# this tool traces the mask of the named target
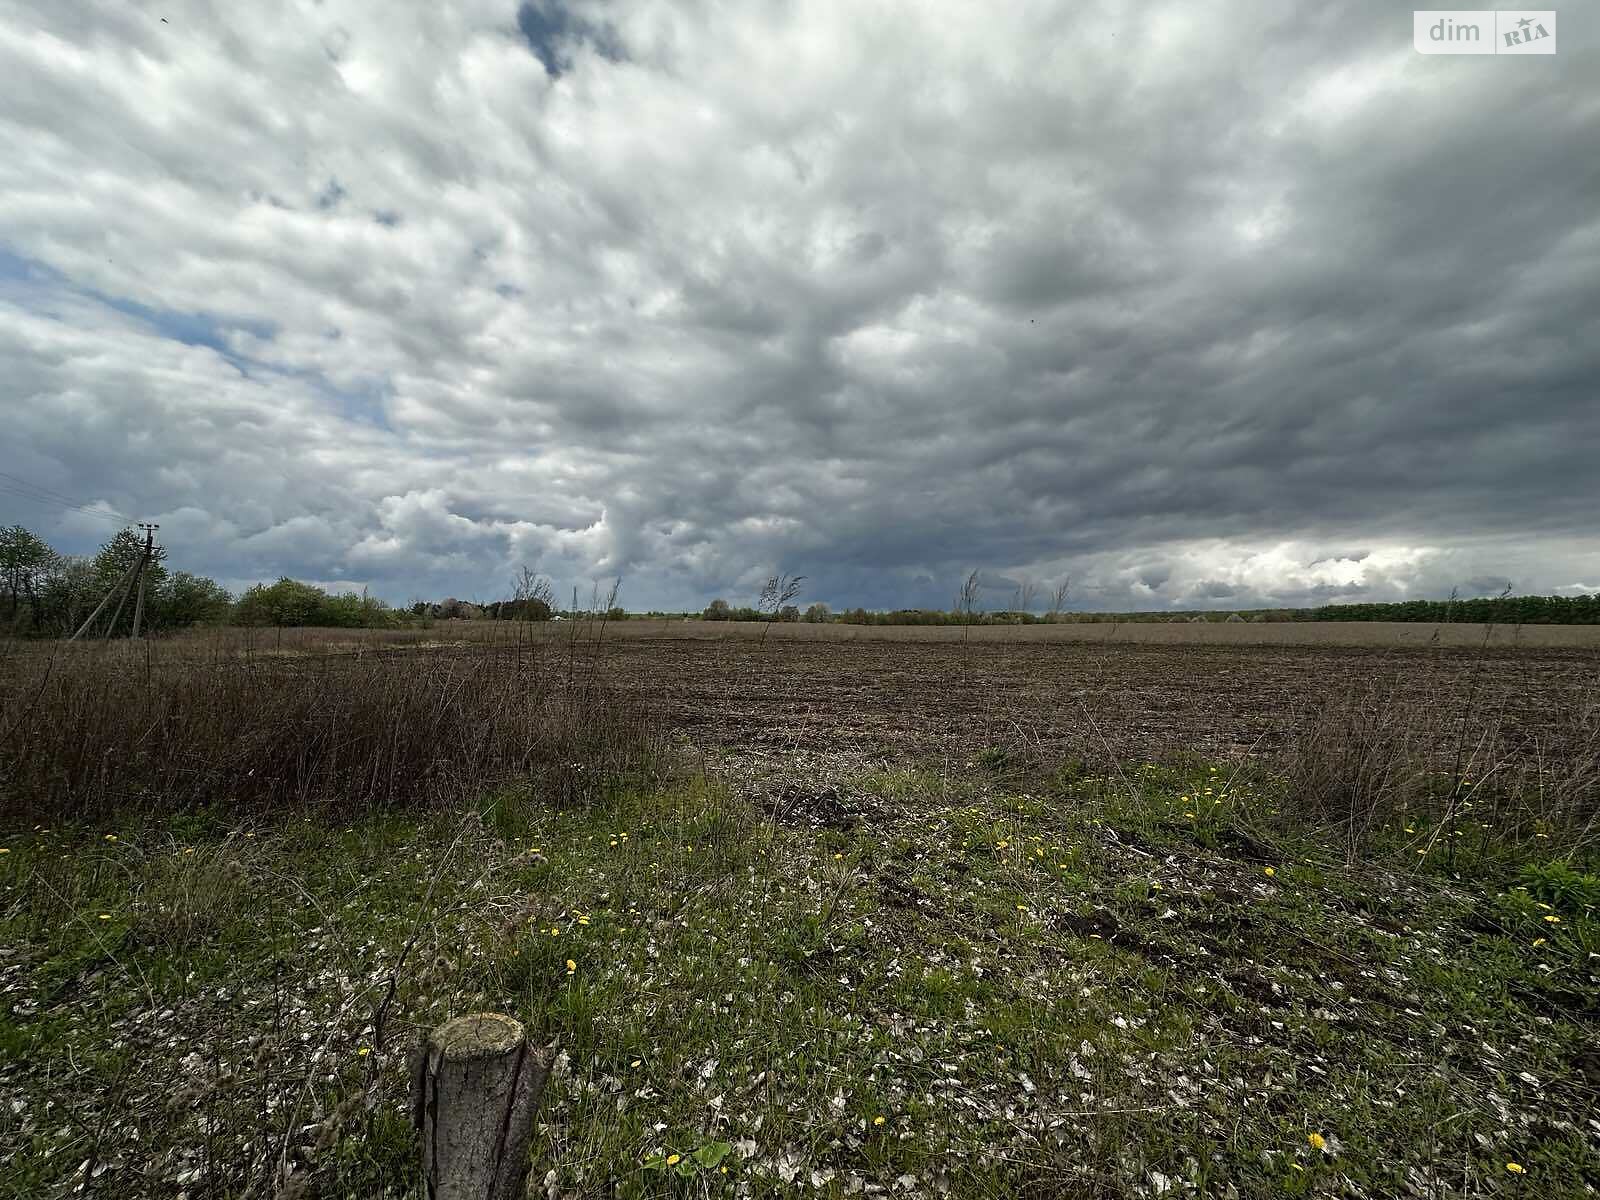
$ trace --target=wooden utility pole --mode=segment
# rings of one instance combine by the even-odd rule
[[[159,525],[140,525],[146,532],[146,543],[137,561],[130,565],[68,641],[75,641],[90,629],[114,596],[120,594],[120,598],[107,629],[107,637],[113,630],[135,582],[139,583],[139,600],[136,606],[134,637],[138,636],[139,619],[142,614],[143,589],[142,578],[143,572],[153,553],[153,534]]]
[[[128,568],[71,637],[68,641],[75,641],[91,627],[113,597],[127,585],[131,580],[141,564],[136,562]]]
[[[138,590],[131,635],[132,639],[137,640],[140,635],[145,594],[145,581],[144,568],[151,564],[154,551],[153,539],[155,530],[159,528],[159,524],[140,524],[146,532],[146,544],[141,560],[141,569],[136,578]]]

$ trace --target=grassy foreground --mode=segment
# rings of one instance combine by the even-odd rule
[[[1394,829],[1389,865],[1348,869],[1330,850],[1242,833],[1234,807],[1271,801],[1206,764],[1024,781],[972,764],[957,772],[894,768],[802,772],[741,762],[674,785],[556,812],[508,791],[465,820],[421,815],[239,827],[208,813],[122,824],[26,829],[0,839],[0,1195],[411,1195],[414,1151],[406,1114],[406,1055],[425,1027],[475,1008],[510,1012],[561,1044],[534,1145],[530,1195],[1253,1196],[1577,1196],[1600,1187],[1600,934],[1593,878],[1571,872],[1469,873]]]

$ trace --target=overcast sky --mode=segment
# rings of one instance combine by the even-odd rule
[[[92,550],[114,521],[24,499],[19,479],[85,506],[158,522],[172,562],[238,587],[282,575],[371,589],[388,600],[502,597],[523,562],[570,586],[620,574],[630,609],[748,602],[772,571],[805,573],[807,601],[949,607],[964,572],[984,569],[986,607],[1008,607],[1015,580],[1072,578],[1075,607],[1238,607],[1462,593],[1600,591],[1600,6],[1562,8],[1554,57],[1419,56],[1409,9],[1390,3],[957,3],[794,0],[240,4],[199,0],[0,0],[0,523],[28,524],[62,550]]]

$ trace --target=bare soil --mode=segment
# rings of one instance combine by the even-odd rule
[[[1427,645],[1432,626],[1399,626],[1415,642],[1383,644],[1395,626],[1264,626],[1246,633],[1290,629],[1304,640],[1322,633],[1325,643],[1221,643],[1242,627],[1123,626],[1129,640],[1089,640],[1048,635],[1065,626],[975,630],[965,644],[959,630],[822,626],[816,634],[778,626],[764,643],[746,628],[690,623],[629,622],[605,630],[604,673],[613,683],[642,695],[693,741],[706,745],[919,756],[972,753],[991,746],[1092,757],[1157,759],[1177,752],[1230,756],[1271,748],[1319,700],[1347,697],[1353,689],[1388,699],[1416,717],[1494,729],[1513,751],[1551,753],[1574,717],[1597,698],[1600,646],[1484,643],[1480,626],[1476,645]],[[1191,641],[1131,640],[1151,632]],[[1352,629],[1376,644],[1343,644]]]

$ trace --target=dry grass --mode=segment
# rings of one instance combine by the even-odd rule
[[[209,805],[243,814],[312,807],[339,811],[476,801],[509,779],[524,782],[553,804],[581,801],[607,779],[644,768],[659,746],[659,727],[598,682],[583,648],[498,642],[470,655],[379,653],[300,655],[260,654],[219,639],[180,639],[168,643],[13,648],[0,662],[0,810],[15,818],[82,819],[141,809],[170,811]]]

